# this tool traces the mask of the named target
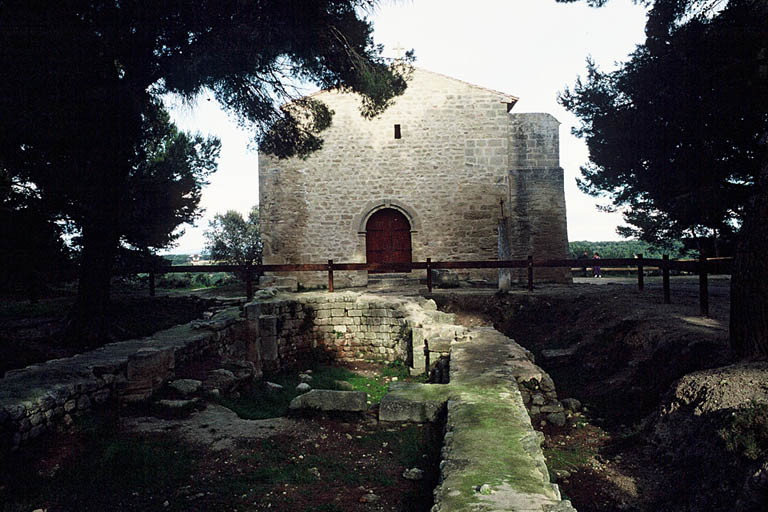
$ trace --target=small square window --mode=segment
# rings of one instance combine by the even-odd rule
[[[395,124],[394,127],[394,138],[397,139],[401,139],[401,125],[399,124]]]

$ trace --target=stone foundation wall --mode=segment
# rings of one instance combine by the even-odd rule
[[[331,294],[324,292],[299,294],[289,299],[277,299],[246,305],[246,315],[250,324],[258,324],[262,364],[265,371],[274,372],[293,367],[300,361],[319,355],[342,361],[382,361],[391,362],[398,359],[405,360],[408,356],[408,348],[411,330],[406,320],[401,301],[392,300],[350,292]]]
[[[194,360],[212,354],[228,357],[245,355],[249,338],[237,308],[230,308],[220,312],[208,322],[198,321],[159,332],[150,337],[108,344],[98,349],[68,358],[52,360],[45,363],[7,372],[5,378],[0,381],[0,451],[13,450],[47,432],[70,429],[78,417],[87,414],[94,408],[103,406],[108,402],[141,400],[149,397],[175,375],[175,368]]]
[[[196,321],[159,332],[150,337],[109,344],[93,351],[8,372],[0,382],[0,451],[13,450],[46,432],[70,429],[78,417],[110,401],[139,401],[149,398],[169,381],[177,377],[177,370],[198,360],[213,356],[232,361],[244,361],[256,379],[264,372],[272,373],[297,367],[301,363],[322,354],[340,361],[392,361],[408,357],[411,327],[406,319],[402,301],[350,293],[317,292],[282,298],[266,297],[244,306],[224,309],[205,321]]]

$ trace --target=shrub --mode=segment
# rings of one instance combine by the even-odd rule
[[[729,452],[739,454],[751,460],[758,460],[768,456],[768,403],[761,403],[753,402],[749,407],[735,411],[731,415],[729,425],[719,431],[720,436],[725,442],[726,448]]]

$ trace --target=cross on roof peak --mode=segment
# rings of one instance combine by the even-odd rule
[[[397,59],[401,59],[403,58],[405,53],[405,49],[399,41],[398,41],[394,47],[392,49],[395,53],[395,58]]]

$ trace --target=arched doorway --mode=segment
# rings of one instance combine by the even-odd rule
[[[366,259],[368,263],[384,263],[405,264],[402,270],[398,267],[398,271],[410,271],[410,265],[412,256],[411,247],[411,226],[406,216],[394,208],[384,208],[372,214],[366,224]]]

